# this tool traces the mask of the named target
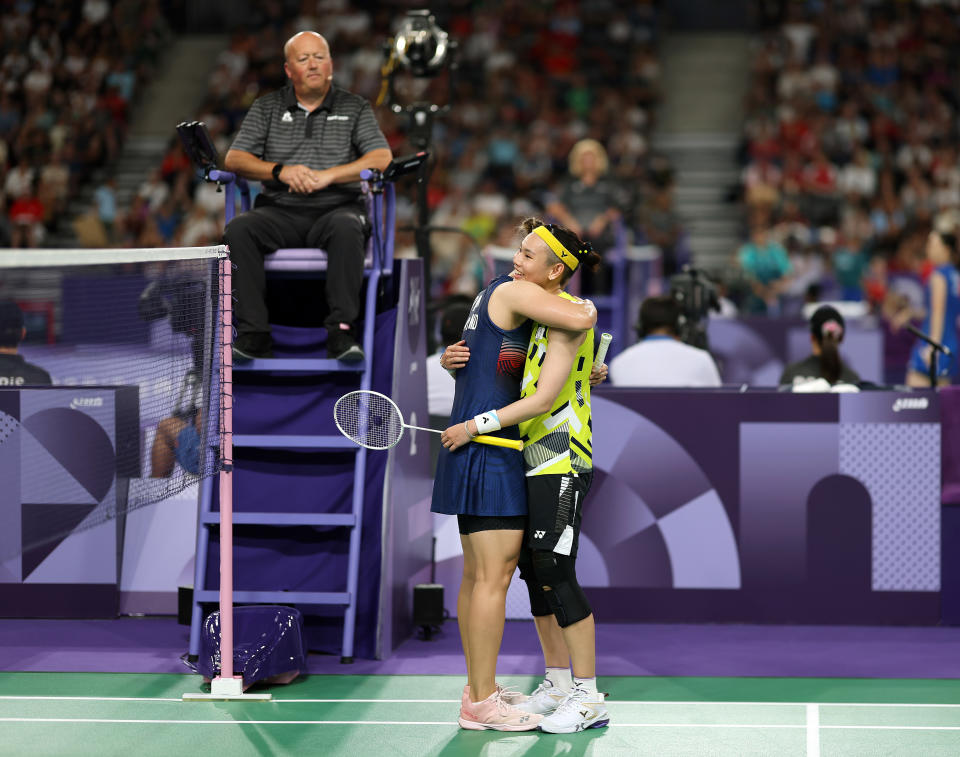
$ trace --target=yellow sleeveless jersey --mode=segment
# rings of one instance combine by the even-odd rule
[[[594,332],[589,330],[575,357],[572,370],[549,413],[519,424],[520,435],[523,441],[526,475],[579,473],[592,470],[592,429],[589,376],[591,371],[594,351]],[[547,347],[550,328],[535,322],[527,354],[521,388],[521,396],[526,397],[535,392]],[[574,299],[564,291],[559,296]]]

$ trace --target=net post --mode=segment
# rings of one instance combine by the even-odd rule
[[[231,260],[227,257],[220,261],[222,331],[220,419],[220,436],[221,462],[219,474],[220,534],[220,579],[219,602],[220,624],[220,675],[212,680],[210,694],[189,692],[182,696],[184,701],[233,700],[271,700],[273,695],[267,693],[244,693],[242,676],[234,676],[233,599],[233,522],[232,518],[233,502],[232,476],[233,472],[233,451],[232,438],[233,428],[232,345],[233,341]]]
[[[220,534],[220,592],[221,668],[220,679],[233,679],[233,629],[232,496],[233,453],[232,448],[232,346],[233,340],[231,263],[229,257],[221,260],[222,341],[221,444],[221,456],[222,464],[219,476]]]

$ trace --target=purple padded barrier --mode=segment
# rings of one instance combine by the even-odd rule
[[[303,640],[303,620],[299,611],[294,608],[279,606],[246,606],[234,608],[234,669],[235,673],[242,676],[244,689],[257,682],[269,679],[273,683],[287,683],[308,668]],[[201,637],[201,648],[197,663],[191,666],[208,681],[220,674],[220,624],[219,611],[213,611],[204,622]]]
[[[960,460],[960,387],[945,387],[939,390],[941,414],[941,520],[941,615],[943,624],[960,625],[960,506]]]
[[[941,417],[941,502],[945,505],[960,505],[960,387],[951,386],[939,389]]]

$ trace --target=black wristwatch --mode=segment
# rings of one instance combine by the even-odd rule
[[[276,163],[272,169],[272,175],[275,180],[282,183],[282,181],[280,178],[280,174],[283,168],[284,168],[284,164],[280,163]]]

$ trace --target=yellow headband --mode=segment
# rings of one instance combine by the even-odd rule
[[[533,233],[537,234],[540,238],[544,240],[557,257],[573,271],[577,268],[579,261],[572,253],[568,251],[560,241],[544,226],[539,226],[533,229]]]

